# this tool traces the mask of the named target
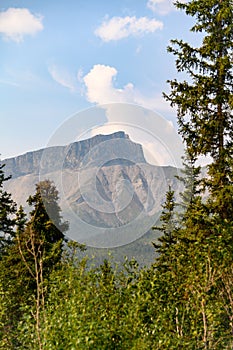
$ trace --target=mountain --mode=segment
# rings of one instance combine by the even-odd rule
[[[148,250],[153,257],[153,249],[150,242],[157,239],[158,233],[149,229],[157,222],[168,185],[172,186],[178,194],[181,190],[181,185],[176,179],[177,169],[169,166],[165,167],[155,166],[147,163],[144,156],[142,146],[131,141],[128,135],[120,131],[109,135],[98,135],[86,140],[79,141],[66,146],[55,146],[28,153],[12,158],[4,160],[6,175],[12,175],[12,179],[7,182],[5,187],[10,192],[17,203],[23,205],[28,210],[26,199],[34,192],[36,183],[46,178],[54,181],[60,194],[60,204],[63,217],[70,222],[70,229],[68,237],[93,247],[105,247],[110,248],[117,247],[118,254],[124,251],[135,252],[135,248],[148,256]]]
[[[39,172],[44,170],[46,173],[60,169],[61,161],[63,169],[76,169],[81,167],[85,161],[91,166],[97,165],[97,159],[103,158],[99,153],[103,148],[98,148],[97,146],[104,142],[108,143],[108,141],[119,140],[130,140],[127,143],[127,148],[125,151],[126,156],[132,154],[137,163],[146,163],[141,145],[131,142],[128,135],[121,131],[108,135],[97,135],[89,139],[84,140],[65,146],[57,146],[30,152],[22,155],[4,160],[6,175],[10,175],[15,178],[31,174],[39,174]],[[119,151],[112,147],[110,155],[113,159],[117,158]],[[41,165],[41,161],[45,162],[45,157],[47,162]],[[95,150],[93,151],[90,156],[90,150]],[[89,154],[88,159],[85,155]]]

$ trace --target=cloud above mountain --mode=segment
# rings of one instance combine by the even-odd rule
[[[107,42],[120,40],[127,37],[132,36],[138,36],[150,33],[154,33],[154,32],[163,28],[163,23],[155,19],[151,19],[146,17],[140,17],[138,18],[134,16],[130,17],[129,15],[125,17],[113,17],[109,19],[104,20],[100,26],[95,30],[95,35],[99,37],[102,41]]]
[[[2,34],[3,38],[8,40],[12,40],[16,42],[21,42],[27,34],[32,36],[44,29],[42,21],[43,19],[41,15],[35,15],[30,12],[27,8],[10,8],[5,11],[0,12],[0,34]]]
[[[111,66],[106,65],[96,64],[92,68],[87,75],[84,76],[83,79],[86,89],[86,97],[89,102],[99,104],[99,105],[109,103],[131,103],[142,106],[146,108],[156,110],[160,112],[160,113],[168,111],[171,113],[171,109],[168,103],[164,101],[161,95],[157,93],[149,97],[144,95],[130,82],[125,85],[121,88],[115,87],[115,82],[118,72],[116,68]]]

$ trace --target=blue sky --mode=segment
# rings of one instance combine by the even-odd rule
[[[165,80],[175,78],[177,74],[175,69],[174,58],[165,51],[170,39],[179,38],[190,41],[193,35],[188,33],[193,21],[184,14],[174,9],[171,0],[121,0],[117,1],[91,0],[2,0],[0,10],[0,94],[1,98],[0,111],[1,136],[0,143],[1,159],[45,147],[56,130],[71,116],[92,106],[115,102],[136,104],[158,112],[175,126],[175,113],[162,98],[162,91],[169,91]]]

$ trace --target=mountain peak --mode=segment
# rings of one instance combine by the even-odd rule
[[[127,134],[123,131],[119,131],[109,134],[98,134],[88,139],[94,139],[92,140],[98,139],[96,140],[100,139],[103,140],[103,139],[105,140],[117,138],[124,139],[129,139],[129,135]]]
[[[106,160],[106,166],[111,164],[110,160],[120,163],[123,157],[123,162],[128,159],[136,163],[146,163],[143,152],[142,146],[131,141],[128,134],[123,131],[118,131],[107,135],[99,134],[84,140],[74,142],[66,146],[54,146],[26,153],[13,158],[6,159],[2,162],[6,165],[5,168],[6,175],[10,175],[14,178],[31,174],[39,174],[41,170],[44,173],[63,168],[64,169],[70,169],[80,168],[84,163],[89,167],[98,166],[100,160]],[[119,154],[123,154],[125,156],[119,158]]]

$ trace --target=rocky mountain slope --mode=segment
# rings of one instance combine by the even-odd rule
[[[73,143],[67,146],[58,146],[27,153],[17,157],[4,160],[6,174],[12,174],[12,179],[6,183],[6,189],[12,194],[17,203],[27,207],[26,200],[34,191],[36,182],[48,178],[55,182],[60,194],[60,203],[63,217],[71,222],[68,237],[95,247],[118,247],[132,242],[144,236],[156,222],[169,184],[174,188],[178,194],[181,189],[181,185],[176,179],[177,169],[170,167],[159,167],[148,164],[144,157],[142,146],[131,141],[125,133],[120,131],[110,135],[98,135],[87,140]]]

